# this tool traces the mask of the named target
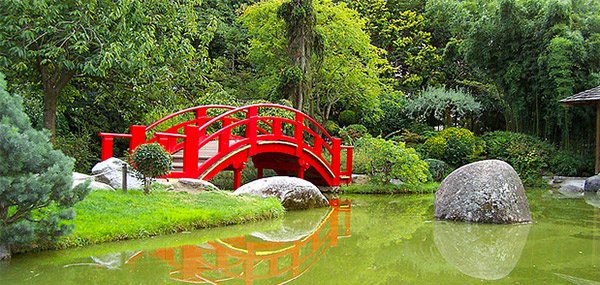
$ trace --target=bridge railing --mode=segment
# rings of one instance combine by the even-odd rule
[[[139,144],[157,142],[171,153],[184,149],[183,172],[178,176],[197,176],[201,170],[198,166],[198,150],[211,141],[219,139],[219,152],[227,152],[245,143],[250,145],[250,153],[255,149],[259,140],[284,140],[295,144],[299,153],[307,149],[332,171],[335,177],[351,175],[352,157],[352,146],[341,146],[341,140],[333,137],[317,122],[307,115],[293,108],[276,104],[258,104],[240,107],[236,107],[224,105],[213,105],[192,107],[166,116],[147,126],[135,125],[131,126],[129,134],[100,133],[102,141],[102,161],[113,156],[113,139],[118,138],[130,139],[129,148],[132,152]],[[281,117],[270,115],[260,115],[264,109],[277,109],[290,112],[290,118]],[[345,170],[341,168],[341,151],[346,150],[346,159]],[[194,118],[180,123],[183,115],[194,113]],[[161,124],[175,121],[163,131],[158,130]],[[284,124],[292,126],[293,134],[286,134]],[[213,109],[222,113],[213,117],[208,113]],[[242,128],[241,132],[234,132],[237,128]],[[229,144],[233,139],[234,145]]]

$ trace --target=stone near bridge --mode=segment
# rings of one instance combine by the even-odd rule
[[[590,177],[585,180],[584,189],[585,192],[596,192],[600,190],[600,175],[596,175]]]
[[[527,198],[525,194],[523,185],[517,173],[508,163],[498,160],[485,160],[466,165],[456,170],[443,180],[436,194],[435,203],[435,218],[439,219],[471,222],[478,223],[489,223],[504,224],[532,222]]]
[[[275,197],[279,199],[284,207],[289,210],[293,210],[315,208],[328,206],[328,200],[319,190],[315,185],[305,180],[296,177],[276,176],[256,180],[242,186],[235,191],[232,195],[241,195],[245,194],[264,198],[269,197]]]
[[[92,174],[97,177],[94,179],[99,182],[107,184],[116,189],[122,189],[122,169],[124,164],[126,164],[128,168],[127,179],[127,189],[143,189],[143,181],[135,176],[132,172],[134,171],[127,163],[117,158],[112,157],[104,161],[97,163],[92,169]]]
[[[173,191],[181,191],[191,193],[196,193],[206,191],[217,191],[220,189],[213,184],[207,181],[202,180],[198,179],[185,178],[181,178],[175,183]]]
[[[89,188],[92,190],[103,190],[114,191],[115,189],[109,185],[107,184],[96,181],[95,180],[93,176],[83,174],[75,172],[73,172],[73,182],[72,186],[73,188],[88,181],[90,181]]]

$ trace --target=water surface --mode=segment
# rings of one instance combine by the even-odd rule
[[[371,196],[343,196],[335,207],[308,211],[288,212],[283,219],[223,228],[211,229],[135,241],[112,243],[82,248],[17,256],[11,261],[0,265],[0,284],[224,284],[520,284],[600,284],[600,211],[597,196],[587,196],[583,199],[562,199],[543,190],[528,190],[534,223],[527,225],[479,225],[433,221],[433,195]]]

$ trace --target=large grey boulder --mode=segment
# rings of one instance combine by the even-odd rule
[[[560,188],[558,190],[564,197],[569,198],[582,198],[584,195],[584,187],[585,181],[583,180],[566,180],[560,184]]]
[[[439,219],[473,222],[478,223],[495,223],[502,224],[532,222],[527,198],[525,194],[523,185],[517,173],[508,163],[498,160],[485,160],[463,166],[453,172],[443,180],[436,194],[435,203],[435,217]]]
[[[455,223],[440,221],[436,221],[434,225],[434,242],[442,257],[450,264],[463,273],[472,277],[488,280],[499,280],[510,274],[519,260],[527,240],[531,224],[509,225],[502,225]]]
[[[275,176],[260,179],[253,181],[242,186],[233,192],[233,195],[241,195],[246,194],[265,198],[268,197],[275,197],[279,199],[284,207],[289,210],[315,208],[328,206],[328,200],[319,190],[316,186],[309,182],[300,178],[283,176]]]
[[[122,172],[123,164],[127,163],[117,158],[114,157],[98,163],[92,168],[92,174],[96,177],[96,181],[107,184],[116,189],[122,189]],[[128,164],[127,185],[127,189],[143,189],[143,181],[132,174],[134,170]]]
[[[600,175],[596,175],[590,177],[585,180],[584,191],[587,192],[596,192],[600,190]]]

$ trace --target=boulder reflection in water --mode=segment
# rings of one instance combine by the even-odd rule
[[[434,239],[436,247],[447,262],[463,273],[472,277],[489,280],[497,280],[506,277],[515,267],[520,257],[528,236],[531,224],[507,225],[473,224],[436,221],[434,227]]]

